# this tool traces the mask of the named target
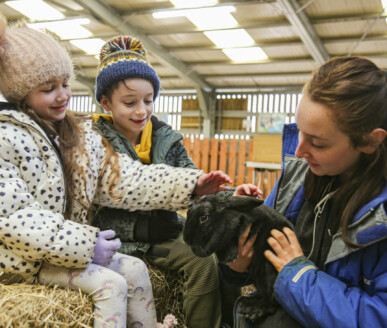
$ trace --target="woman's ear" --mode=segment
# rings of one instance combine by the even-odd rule
[[[101,98],[100,103],[102,107],[103,107],[105,111],[109,111],[111,110],[110,107],[110,102],[107,96],[106,95],[102,95]]]
[[[359,150],[364,153],[369,154],[373,153],[376,149],[384,140],[386,138],[387,132],[386,130],[380,128],[376,128],[378,129],[375,129],[364,137],[364,139],[366,143],[364,146],[359,147]]]

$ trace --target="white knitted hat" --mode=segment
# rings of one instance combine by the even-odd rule
[[[5,19],[0,16],[0,91],[9,102],[18,103],[22,102],[29,92],[40,85],[59,77],[66,76],[71,77],[73,73],[73,66],[68,53],[59,43],[47,34],[34,30],[25,26],[12,27],[8,27]]]

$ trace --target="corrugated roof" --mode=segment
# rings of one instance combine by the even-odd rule
[[[176,10],[170,1],[158,0],[109,0],[103,1],[93,0],[45,1],[60,11],[68,18],[87,17],[91,22],[85,27],[91,31],[93,36],[107,40],[116,35],[129,34],[141,39],[148,51],[150,62],[159,75],[164,89],[204,88],[208,89],[227,88],[282,88],[288,86],[300,86],[306,82],[312,71],[326,59],[335,56],[359,55],[368,57],[383,69],[387,69],[387,30],[386,15],[383,11],[381,0],[322,0],[234,1],[220,0],[216,6],[235,6],[235,11],[231,13],[238,23],[238,28],[244,28],[256,43],[251,46],[260,46],[268,56],[267,60],[245,63],[237,63],[232,61],[204,35],[205,31],[199,29],[186,17],[156,19],[151,14],[157,11]],[[78,73],[77,81],[72,85],[73,91],[90,90],[94,83],[98,61],[94,55],[89,55],[69,42],[71,40],[62,40],[72,54]],[[11,22],[24,16],[1,1],[0,10]]]

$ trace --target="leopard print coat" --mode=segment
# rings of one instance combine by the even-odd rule
[[[0,110],[0,276],[4,273],[11,274],[15,273],[30,281],[34,279],[44,261],[59,266],[78,268],[84,268],[91,262],[97,237],[98,229],[86,224],[87,209],[78,202],[74,202],[71,220],[65,220],[63,216],[65,205],[65,185],[62,167],[59,155],[44,131],[28,116],[16,110]],[[176,210],[188,207],[191,203],[191,194],[202,171],[191,169],[176,168],[163,165],[144,165],[123,154],[119,154],[120,179],[115,190],[121,197],[117,200],[108,193],[107,181],[110,171],[109,166],[101,183],[97,185],[97,178],[103,166],[106,152],[101,136],[91,128],[91,121],[86,120],[83,126],[85,133],[85,152],[77,154],[77,161],[85,170],[86,184],[76,172],[74,176],[77,188],[74,192],[77,199],[87,205],[95,203],[105,206],[127,209],[131,211],[141,209],[147,210],[158,209]]]

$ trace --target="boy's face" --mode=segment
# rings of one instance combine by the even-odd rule
[[[125,79],[124,83],[120,81],[112,94],[110,100],[104,95],[102,95],[100,103],[105,110],[111,112],[114,126],[122,133],[127,136],[140,135],[151,116],[153,111],[153,97],[154,93],[153,86],[148,80],[138,78]]]
[[[66,114],[66,108],[71,96],[71,90],[67,78],[63,77],[55,80],[50,81],[32,90],[25,99],[26,105],[32,109],[41,118],[52,122],[63,120]]]

